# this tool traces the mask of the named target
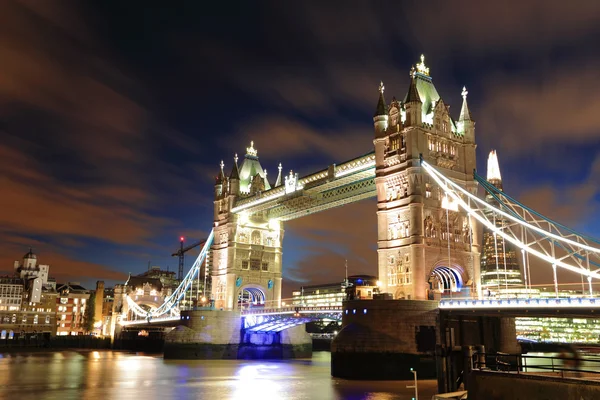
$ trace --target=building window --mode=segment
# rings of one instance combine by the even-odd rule
[[[268,262],[263,262],[262,265],[262,271],[268,271],[268,266],[269,266]]]
[[[27,323],[27,316],[24,315],[22,318],[22,323],[25,323],[23,324]]]
[[[67,304],[68,302],[68,298],[61,298],[60,301],[61,304]]]
[[[61,315],[61,319],[62,321],[66,320],[66,315],[64,314]]]
[[[33,321],[34,324],[38,324],[38,315],[35,315]]]
[[[250,259],[250,269],[253,271],[259,271],[260,269],[260,260],[256,259],[252,259],[251,261]]]
[[[431,186],[429,183],[426,183],[426,198],[430,198],[432,197]]]
[[[253,231],[251,236],[252,244],[257,245],[261,245],[261,233],[258,231]]]
[[[249,262],[247,261],[242,261],[241,264],[242,269],[244,270],[248,270],[249,268]]]
[[[45,318],[45,324],[49,324],[50,322],[50,317],[48,314]]]
[[[78,304],[79,300],[78,298],[74,298],[73,302],[74,304]]]
[[[12,316],[12,320],[11,321],[13,324],[16,323],[17,318],[16,315],[17,314],[13,314]]]

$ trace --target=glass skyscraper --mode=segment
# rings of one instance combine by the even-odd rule
[[[500,236],[495,234],[489,228],[484,228],[483,235],[481,262],[481,281],[484,294],[494,291],[521,286],[523,285],[523,281],[519,263],[519,259],[517,250],[513,244],[505,240]],[[488,161],[487,180],[498,189],[502,190],[502,182],[497,155],[494,149],[489,154]],[[506,225],[508,221],[503,217],[488,210],[485,215],[491,220],[495,220],[495,226],[501,228]],[[486,193],[486,201],[490,204],[497,206],[497,201],[488,193]]]

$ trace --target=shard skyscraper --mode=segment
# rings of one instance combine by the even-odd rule
[[[523,286],[523,280],[519,264],[518,249],[511,243],[505,240],[500,236],[495,234],[490,229],[484,228],[483,235],[481,262],[481,282],[484,292],[495,291]],[[498,189],[502,190],[502,182],[497,155],[495,149],[489,153],[487,168],[487,180]],[[501,228],[507,224],[506,219],[500,215],[495,214],[491,211],[487,211],[488,220],[495,220],[495,226]],[[498,206],[497,201],[488,193],[486,193],[486,201],[494,206]]]

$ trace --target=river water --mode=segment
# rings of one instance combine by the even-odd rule
[[[366,399],[373,400],[410,399],[414,396],[414,389],[406,389],[413,382],[401,381],[386,382],[372,381],[350,381],[332,378],[330,374],[330,352],[316,352],[311,360],[253,361],[237,360],[213,360],[185,361],[163,360],[162,355],[149,355],[107,351],[59,351],[53,352],[19,353],[0,353],[0,399],[42,399],[134,399],[139,400],[162,399],[196,399],[211,400],[215,399],[274,400]],[[419,399],[431,399],[436,389],[436,381],[419,381]]]

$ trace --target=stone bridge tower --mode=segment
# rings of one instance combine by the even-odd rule
[[[374,117],[375,137],[378,238],[378,265],[382,291],[394,294],[394,298],[415,299],[433,299],[442,293],[463,296],[480,291],[479,266],[479,240],[474,220],[445,197],[442,191],[420,167],[420,157],[473,193],[478,189],[472,175],[476,165],[474,126],[467,104],[467,91],[463,89],[463,103],[458,122],[449,115],[449,108],[437,92],[422,55],[421,62],[411,69],[409,90],[401,102],[393,98],[389,105],[385,103],[383,83],[380,87],[378,103]]]
[[[241,164],[238,168],[238,158],[236,153],[233,167],[229,176],[225,175],[223,161],[215,186],[214,215],[214,239],[209,260],[212,279],[211,299],[215,301],[215,308],[233,310],[242,305],[256,304],[279,305],[281,299],[283,226],[279,220],[269,220],[267,210],[250,213],[244,210],[242,203],[246,197],[258,195],[271,188],[266,172],[259,163],[257,152],[252,141]],[[275,186],[281,186],[281,166]]]

